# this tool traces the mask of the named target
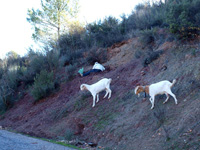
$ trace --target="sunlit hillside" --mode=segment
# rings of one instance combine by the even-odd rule
[[[163,3],[156,3],[152,5],[146,3],[138,5],[132,13],[128,16],[122,16],[122,22],[113,17],[109,17],[103,20],[89,24],[84,27],[77,23],[72,24],[71,28],[66,32],[60,32],[57,40],[52,38],[50,41],[45,41],[47,45],[39,51],[29,50],[27,56],[21,57],[13,51],[8,54],[6,59],[0,60],[0,80],[1,84],[0,93],[0,125],[5,129],[12,130],[33,136],[53,139],[72,144],[84,149],[127,150],[195,150],[200,149],[200,67],[200,46],[199,42],[200,38],[200,4],[199,0],[182,0],[178,1],[172,0],[168,0]],[[166,100],[166,95],[159,95],[155,96],[155,107],[151,110],[151,104],[148,93],[141,92],[139,98],[135,93],[135,87],[139,85],[144,86],[148,86],[154,83],[164,80],[172,81],[176,78],[176,82],[171,89],[178,101],[177,106],[171,95],[165,104],[162,103]],[[104,98],[105,91],[99,94],[99,102],[92,108],[93,100],[90,91],[80,91],[80,85],[84,83],[89,85],[97,82],[103,78],[111,78],[110,88],[112,91],[112,95],[110,99]],[[79,74],[81,68],[84,68],[83,73],[91,69],[96,61],[104,66],[105,70],[101,72],[91,73],[85,77]],[[36,38],[43,38],[40,34]]]

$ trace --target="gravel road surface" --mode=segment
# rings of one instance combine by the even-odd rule
[[[5,130],[0,130],[0,150],[74,150],[76,149],[69,148],[61,145],[55,144],[45,141],[33,138],[23,135],[17,133],[13,133]]]

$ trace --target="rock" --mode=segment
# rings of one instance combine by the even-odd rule
[[[96,147],[98,145],[95,143],[94,143],[91,142],[87,144],[92,147]]]
[[[145,71],[141,71],[140,75],[141,73],[141,76],[143,76],[147,73]]]
[[[167,66],[165,65],[164,64],[161,68],[161,71],[163,71],[167,70]]]

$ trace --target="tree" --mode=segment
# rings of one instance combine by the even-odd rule
[[[19,56],[15,51],[9,51],[6,55],[6,57],[7,67],[19,65],[20,58],[20,54]]]
[[[67,31],[68,30],[69,20],[72,19],[76,18],[78,13],[78,4],[79,0],[41,0],[41,10],[37,9],[36,11],[33,7],[30,11],[30,9],[28,9],[28,15],[27,20],[34,28],[34,34],[33,32],[32,37],[35,41],[39,41],[43,43],[49,42],[51,40],[57,40],[63,32]]]
[[[10,51],[6,54],[7,58],[14,59],[16,59],[20,56],[14,51]]]

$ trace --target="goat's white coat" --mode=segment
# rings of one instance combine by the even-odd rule
[[[93,97],[93,103],[92,107],[96,106],[95,105],[95,100],[97,95],[97,100],[96,102],[100,101],[99,100],[99,93],[104,90],[106,90],[106,95],[105,93],[104,99],[109,93],[108,99],[110,99],[111,95],[110,84],[112,80],[110,77],[110,79],[104,78],[102,79],[96,83],[95,83],[91,85],[86,84],[82,84],[80,87],[81,90],[86,90],[90,91]]]
[[[167,102],[169,98],[169,94],[170,95],[174,98],[175,102],[175,104],[177,104],[177,100],[175,95],[172,93],[171,88],[176,82],[175,78],[172,83],[166,80],[158,82],[158,83],[151,84],[149,87],[149,94],[150,98],[149,99],[152,105],[151,109],[155,108],[154,107],[155,96],[161,94],[165,94],[167,97],[165,101],[164,100],[163,104]],[[135,94],[137,91],[138,87],[135,88]]]

